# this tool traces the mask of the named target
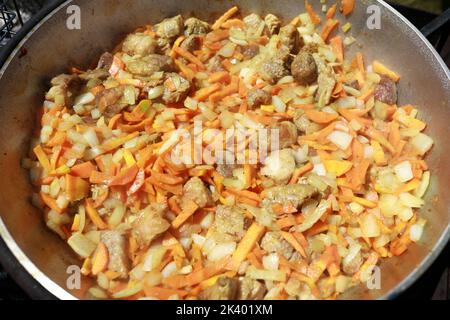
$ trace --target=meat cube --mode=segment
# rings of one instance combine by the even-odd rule
[[[108,270],[118,273],[120,278],[127,278],[130,264],[126,252],[126,240],[124,236],[118,231],[102,231],[100,237],[101,242],[106,246],[109,255]]]
[[[285,66],[285,61],[281,58],[277,56],[276,56],[269,59],[261,65],[260,74],[262,78],[272,84],[273,84],[277,83],[280,79],[288,75],[288,71]]]
[[[275,127],[275,128],[279,130],[278,132],[279,136],[279,148],[282,149],[287,148],[291,146],[297,142],[298,135],[297,128],[295,124],[289,121],[284,121],[280,123]]]
[[[363,259],[360,252],[359,252],[352,257],[343,259],[342,264],[342,269],[344,273],[351,276],[358,272],[363,262]]]
[[[318,103],[319,107],[321,108],[329,104],[331,101],[332,94],[334,90],[336,84],[336,80],[333,74],[325,72],[321,72],[318,77],[318,88],[315,99]]]
[[[195,35],[204,35],[210,31],[210,26],[208,23],[193,17],[191,17],[186,20],[184,24],[185,28],[185,34],[186,36]]]
[[[219,277],[213,286],[208,287],[200,293],[200,299],[205,300],[234,300],[237,298],[239,286],[239,280],[235,278]]]
[[[184,40],[182,42],[180,46],[182,48],[192,53],[193,52],[200,49],[201,47],[201,38],[197,35],[190,35]]]
[[[393,80],[388,77],[384,76],[382,76],[381,80],[377,86],[376,86],[374,95],[376,100],[387,104],[392,105],[396,104],[398,99],[397,94],[397,88],[396,84]]]
[[[165,76],[167,77],[164,83],[164,87],[163,100],[167,103],[176,103],[184,100],[190,91],[191,85],[189,81],[185,79],[177,73],[169,73]]]
[[[79,93],[81,89],[83,84],[81,80],[78,75],[73,75],[61,74],[51,80],[52,88],[47,92],[46,97],[47,100],[55,102],[56,105],[72,106],[75,98]]]
[[[223,235],[223,233],[232,237],[226,237],[234,240],[238,240],[243,236],[244,232],[244,212],[237,207],[219,205],[216,210],[215,220],[213,225],[216,232]]]
[[[133,227],[132,232],[133,237],[137,240],[138,245],[142,248],[147,246],[158,236],[166,231],[170,227],[170,223],[162,217],[168,211],[167,205],[158,203],[154,203],[146,207],[140,214],[137,219],[133,222],[132,227]]]
[[[282,183],[286,182],[291,177],[295,170],[296,165],[295,160],[293,153],[291,149],[280,149],[272,152],[264,161],[264,167],[262,167],[260,173],[278,182]],[[275,148],[275,146],[271,144],[271,148]]]
[[[278,203],[279,204],[284,204],[289,202],[297,208],[301,206],[306,200],[311,198],[319,193],[316,188],[310,185],[302,184],[292,184],[290,185],[278,186],[268,189],[264,191],[265,197],[263,204],[267,204],[269,205]]]
[[[213,204],[212,196],[210,192],[206,187],[201,179],[197,177],[194,177],[187,181],[183,188],[184,198],[194,201],[199,207],[203,208]]]
[[[161,71],[168,72],[174,70],[174,67],[172,59],[165,55],[151,54],[144,57],[131,59],[126,65],[128,71],[133,74],[141,76],[151,76],[153,73]]]
[[[313,56],[307,52],[301,51],[294,59],[291,66],[291,72],[294,78],[299,84],[304,85],[308,85],[313,83],[317,80],[318,76],[318,71],[316,63]]]
[[[181,15],[177,15],[177,16],[171,18],[167,18],[155,26],[156,32],[157,35],[162,38],[173,39],[178,36],[182,34],[183,28],[183,19]]]
[[[248,277],[244,277],[239,280],[240,282],[238,294],[237,299],[240,300],[262,300],[267,290],[264,284],[256,280],[252,279]]]
[[[321,125],[311,121],[308,118],[305,114],[303,110],[296,110],[295,114],[294,115],[294,123],[299,131],[308,135],[318,131],[322,129]]]
[[[126,53],[131,56],[139,55],[140,56],[145,56],[154,53],[157,45],[156,41],[150,36],[146,34],[142,33],[135,33],[127,36],[123,43],[122,50]]]
[[[124,91],[123,87],[118,86],[120,87],[115,87],[103,90],[96,94],[96,104],[99,110],[103,113],[109,107],[116,105],[122,96]]]
[[[272,97],[270,93],[264,90],[260,89],[251,89],[248,91],[247,98],[247,102],[249,107],[253,109],[260,107],[262,105],[267,105],[271,103],[272,99]]]
[[[254,30],[258,28],[263,20],[258,14],[253,13],[245,17],[244,18],[243,20],[248,29],[254,29]]]
[[[267,14],[269,15],[266,15],[264,20],[265,20],[266,25],[270,34],[271,35],[275,34],[279,32],[281,26],[281,22],[279,18],[272,14]]]
[[[245,60],[247,60],[251,59],[257,55],[259,54],[260,50],[259,46],[255,44],[251,44],[246,46],[241,47],[241,52]]]
[[[279,34],[280,42],[289,49],[290,53],[295,54],[299,51],[300,48],[304,46],[303,40],[300,36],[300,35],[296,27],[290,24],[288,24],[280,29]]]
[[[280,232],[276,231],[268,231],[264,236],[261,241],[261,245],[262,249],[269,253],[276,253],[281,255],[288,259],[293,255],[294,249],[282,236]]]

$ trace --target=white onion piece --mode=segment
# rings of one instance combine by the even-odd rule
[[[348,149],[348,148],[352,142],[353,138],[350,134],[340,131],[333,131],[328,137],[328,139],[341,149],[344,150]]]
[[[401,182],[406,182],[410,181],[414,177],[411,165],[412,164],[408,161],[403,161],[395,166],[394,169],[396,175]]]

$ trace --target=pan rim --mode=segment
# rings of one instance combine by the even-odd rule
[[[32,296],[31,292],[33,285],[24,285],[24,280],[19,278],[27,273],[30,280],[38,283],[49,293],[59,299],[66,300],[77,300],[77,298],[57,284],[37,267],[27,256],[22,250],[9,232],[0,215],[0,250],[5,243],[8,252],[4,252],[7,258],[1,257],[2,262],[6,261],[4,267],[21,286]],[[72,0],[55,0],[32,18],[4,48],[0,56],[0,80],[3,76],[5,71],[12,60],[30,37],[35,33],[39,27],[50,19],[62,9],[72,2]],[[390,300],[397,297],[408,288],[424,274],[440,255],[450,239],[450,223],[435,244],[429,254],[423,259],[416,269],[411,272],[400,282],[385,294],[377,299],[381,300]],[[450,82],[450,71],[444,61],[424,35],[407,19],[394,8],[383,0],[375,0],[393,14],[415,33],[433,56],[436,60],[444,72]]]

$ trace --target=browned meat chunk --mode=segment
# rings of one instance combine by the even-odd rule
[[[189,92],[191,87],[190,82],[178,74],[176,73],[169,73],[165,82],[164,83],[164,87],[163,100],[167,103],[176,103],[181,101],[185,99]]]
[[[281,22],[279,18],[272,14],[267,14],[269,15],[266,15],[264,20],[265,20],[266,25],[270,34],[271,35],[275,34],[279,32],[281,26]]]
[[[208,287],[200,293],[200,299],[205,300],[233,300],[237,299],[238,292],[239,286],[239,280],[235,278],[220,277],[213,286]]]
[[[247,102],[249,107],[253,109],[256,108],[260,107],[262,105],[267,105],[271,103],[272,99],[271,94],[268,92],[264,90],[260,89],[250,89],[247,95]]]
[[[346,84],[346,85],[354,89],[358,90],[362,89],[361,88],[358,81],[356,80],[352,81],[351,81],[347,83]]]
[[[317,189],[312,186],[303,184],[293,184],[291,185],[287,185],[274,187],[269,189],[265,190],[265,195],[264,204],[273,204],[275,203],[284,204],[289,201],[293,206],[297,207],[297,208],[303,204],[303,202],[317,194]]]
[[[322,129],[322,125],[313,122],[308,119],[303,110],[296,110],[294,117],[294,122],[299,131],[308,135],[309,134],[316,132]]]
[[[224,71],[224,68],[222,64],[222,59],[218,56],[216,55],[209,60],[208,63],[207,67],[208,71],[213,72]]]
[[[262,64],[260,72],[262,78],[272,84],[276,83],[282,78],[288,75],[288,71],[285,66],[285,61],[281,58],[277,56],[270,58],[269,60]]]
[[[287,47],[289,48],[290,53],[295,54],[296,54],[303,45],[303,40],[300,36],[298,31],[296,27],[290,24],[288,24],[280,29],[279,33],[279,37],[282,44]]]
[[[308,85],[313,83],[317,80],[318,76],[318,70],[313,56],[309,53],[302,51],[294,58],[291,67],[291,72],[294,78],[299,84],[304,85]]]
[[[298,135],[297,128],[295,124],[289,121],[284,121],[280,123],[275,128],[279,130],[279,148],[282,149],[288,148],[297,142]]]
[[[181,15],[177,15],[177,16],[171,18],[167,18],[155,26],[155,30],[157,35],[162,38],[173,39],[178,36],[182,34],[183,28],[183,19]]]
[[[138,55],[143,56],[154,53],[157,45],[155,40],[150,36],[146,34],[142,33],[135,33],[127,36],[123,43],[122,50],[131,56]]]
[[[242,277],[244,278],[240,279],[240,283],[238,295],[238,300],[261,300],[263,299],[266,292],[267,291],[265,285],[258,281],[247,277]]]
[[[153,73],[161,71],[168,72],[173,70],[174,68],[172,59],[165,55],[151,54],[141,58],[136,58],[129,61],[126,65],[128,71],[133,74],[141,76],[151,76]]]
[[[210,26],[208,23],[193,17],[191,17],[186,20],[184,24],[185,28],[185,34],[186,36],[193,35],[204,35],[209,32],[210,28]]]
[[[396,83],[391,79],[385,76],[384,75],[381,79],[380,83],[376,86],[374,95],[376,100],[391,105],[393,105],[397,103],[397,90]]]
[[[96,96],[96,103],[98,107],[98,108],[102,113],[109,107],[116,105],[122,96],[124,91],[123,87],[114,87],[112,88],[106,89],[99,92]]]
[[[186,50],[186,51],[193,52],[200,49],[201,45],[201,38],[197,35],[190,35],[181,43],[180,47]]]
[[[253,13],[245,17],[244,18],[243,20],[248,29],[251,29],[256,30],[260,25],[263,21],[262,18],[257,14]]]
[[[126,252],[126,240],[124,236],[120,232],[116,231],[102,231],[101,234],[101,241],[106,247],[108,251],[109,257],[108,268],[110,271],[117,272],[120,276],[120,278],[125,278],[128,276],[129,266],[129,261]]]
[[[81,79],[76,75],[71,75],[63,74],[56,77],[51,80],[52,87],[45,96],[47,100],[55,102],[56,105],[72,106],[75,98],[79,93],[83,84]]]
[[[232,177],[233,173],[233,170],[236,169],[237,165],[229,164],[218,164],[216,168],[217,172],[223,176],[224,177]]]
[[[225,206],[217,206],[215,219],[214,224],[214,230],[218,233],[222,235],[227,235],[231,237],[219,237],[220,239],[225,238],[228,240],[238,240],[243,236],[244,232],[244,212],[237,207]]]
[[[132,235],[136,239],[139,246],[144,247],[148,246],[157,236],[163,233],[170,227],[170,223],[162,217],[167,210],[167,206],[165,204],[153,203],[143,210],[138,217],[133,223]]]
[[[213,204],[213,202],[210,191],[206,187],[201,179],[197,177],[194,177],[187,181],[183,188],[184,197],[193,201],[200,207],[202,208]]]
[[[261,247],[268,253],[276,253],[284,256],[286,259],[290,259],[294,251],[294,249],[282,236],[280,232],[274,231],[268,231],[264,236],[261,241]]]
[[[255,44],[252,44],[242,47],[241,52],[245,60],[247,60],[251,59],[257,55],[259,54],[260,50],[259,46]]]
[[[114,56],[110,53],[109,52],[105,52],[100,58],[98,63],[97,68],[102,69],[108,70],[110,69],[113,62],[113,60]]]

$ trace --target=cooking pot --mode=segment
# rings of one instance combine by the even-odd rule
[[[35,298],[83,299],[92,280],[83,277],[79,290],[67,285],[68,277],[73,274],[69,266],[80,265],[80,261],[65,242],[46,228],[41,213],[30,204],[31,189],[26,169],[21,169],[21,159],[27,155],[31,138],[36,126],[36,110],[42,104],[51,77],[67,71],[68,65],[87,69],[104,52],[110,50],[128,34],[141,25],[158,22],[164,18],[178,14],[193,15],[211,21],[233,5],[238,4],[244,14],[254,12],[262,14],[271,12],[287,20],[304,11],[304,1],[284,0],[244,0],[238,1],[216,0],[167,0],[163,1],[151,0],[79,0],[63,2],[58,1],[36,16],[7,46],[0,59],[0,185],[0,257],[1,262],[14,279]],[[426,204],[419,213],[428,220],[422,240],[401,256],[384,260],[381,264],[381,288],[370,290],[364,285],[354,288],[340,297],[346,299],[393,299],[418,279],[442,251],[450,237],[450,168],[450,144],[447,140],[450,127],[450,72],[432,46],[416,28],[384,1],[364,0],[357,2],[356,9],[348,19],[352,24],[351,33],[359,43],[351,46],[349,56],[353,56],[354,52],[361,51],[365,54],[367,61],[378,60],[397,71],[402,77],[399,86],[399,104],[410,103],[419,106],[420,115],[429,125],[426,132],[436,140],[433,150],[428,159],[433,178],[426,198]],[[79,7],[81,15],[81,24],[79,29],[68,28],[67,19],[77,12]],[[381,17],[379,29],[367,19],[379,13]],[[320,1],[309,1],[315,3],[316,11],[320,12]]]

